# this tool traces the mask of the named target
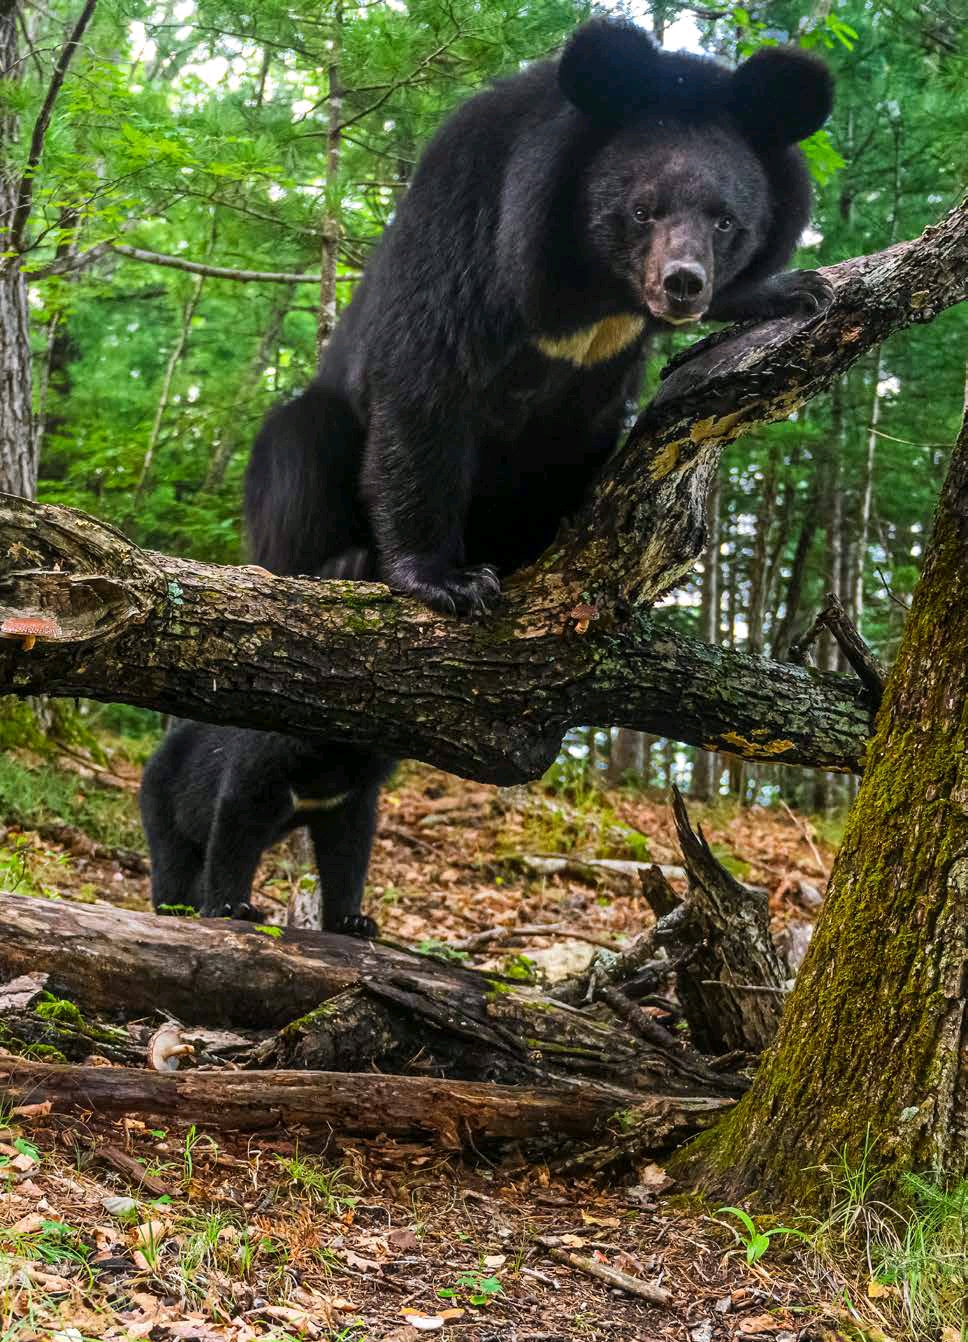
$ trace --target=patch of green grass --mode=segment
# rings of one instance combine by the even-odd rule
[[[81,779],[73,772],[60,770],[48,763],[32,766],[10,755],[0,754],[0,812],[6,823],[30,830],[55,822],[62,822],[80,829],[93,840],[107,845],[143,849],[144,843],[136,797],[125,790],[101,786],[90,780]]]
[[[36,1231],[22,1233],[0,1228],[0,1250],[23,1259],[52,1265],[60,1263],[87,1263],[93,1251],[82,1239],[79,1231],[68,1224],[56,1221],[44,1221]]]
[[[7,837],[0,845],[0,890],[53,899],[58,893],[57,877],[59,870],[70,864],[69,856],[36,844],[27,834],[17,834]]]
[[[329,1168],[318,1158],[300,1156],[298,1149],[292,1157],[277,1156],[276,1159],[288,1177],[290,1187],[300,1192],[316,1203],[321,1204],[329,1215],[339,1215],[355,1206],[357,1189],[345,1179],[347,1171],[344,1167]]]
[[[887,1222],[873,1238],[872,1253],[876,1281],[896,1287],[913,1331],[922,1337],[940,1331],[966,1342],[968,1327],[965,1316],[968,1303],[968,1180],[947,1189],[921,1176],[907,1175],[904,1188],[911,1199],[911,1209],[896,1226]]]

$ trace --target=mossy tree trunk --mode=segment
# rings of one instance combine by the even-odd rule
[[[752,1089],[713,1137],[694,1152],[709,1182],[733,1195],[758,1191],[774,1202],[817,1199],[824,1189],[823,1163],[839,1153],[882,1171],[887,1194],[907,1170],[930,1169],[959,1180],[968,1176],[968,603],[968,406],[939,505],[933,535],[897,661],[888,682],[868,755],[868,767],[849,821],[816,932],[784,1014],[776,1044],[763,1061]]]

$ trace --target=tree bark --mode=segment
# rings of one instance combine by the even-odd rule
[[[709,490],[707,502],[706,527],[707,540],[703,556],[703,571],[701,592],[700,635],[711,647],[719,644],[721,622],[719,576],[720,566],[720,511],[721,491],[720,478],[718,472]],[[694,759],[691,783],[691,794],[699,800],[709,801],[718,789],[719,762],[714,752],[697,750]]]
[[[411,1077],[299,1071],[247,1072],[226,1070],[166,1072],[121,1068],[93,1068],[0,1059],[0,1092],[10,1104],[51,1100],[59,1107],[78,1106],[116,1117],[137,1113],[236,1130],[254,1130],[298,1125],[309,1130],[402,1136],[433,1135],[454,1149],[484,1137],[523,1138],[588,1135],[602,1128],[624,1097],[592,1084],[561,1090],[515,1087]],[[663,1098],[645,1102],[648,1108],[679,1117],[683,1135],[707,1125],[724,1104],[677,1102]]]
[[[251,568],[218,568],[138,550],[112,528],[71,510],[0,498],[0,555],[10,556],[0,577],[0,689],[19,694],[68,695],[134,703],[191,718],[325,735],[424,760],[465,776],[506,784],[540,776],[551,764],[568,727],[605,721],[736,754],[852,770],[860,767],[871,720],[850,677],[826,676],[702,644],[658,625],[647,614],[623,618],[587,605],[551,574],[509,594],[503,609],[483,622],[449,620],[393,598],[379,585],[282,579]],[[46,631],[33,646],[19,633],[24,617]]]
[[[877,1196],[888,1196],[904,1171],[940,1170],[955,1183],[968,1176],[968,645],[968,408],[956,445],[898,657],[886,687],[868,768],[850,817],[813,940],[788,1003],[775,1048],[760,1068],[752,1091],[700,1154],[709,1180],[734,1195],[765,1188],[777,1202],[825,1196],[823,1164],[833,1156],[882,1175]]]
[[[0,263],[0,491],[32,499],[36,490],[37,464],[32,409],[32,376],[26,283],[18,264]],[[16,149],[18,137],[18,119],[6,96],[0,111],[0,252],[14,250],[14,231],[18,210],[18,180],[11,161]],[[4,79],[16,80],[18,71],[18,24],[21,6],[11,0],[0,2],[0,73]]]

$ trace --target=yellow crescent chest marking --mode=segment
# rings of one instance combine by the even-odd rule
[[[293,810],[299,812],[327,811],[336,809],[344,803],[352,794],[348,791],[334,796],[321,798],[299,797],[294,791],[290,790]]]
[[[605,362],[614,357],[636,341],[640,337],[645,325],[645,319],[637,314],[620,314],[606,318],[592,325],[562,336],[538,336],[534,342],[537,348],[549,358],[568,361],[578,367],[589,367]]]

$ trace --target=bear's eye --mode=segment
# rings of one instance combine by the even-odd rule
[[[717,220],[715,226],[718,231],[725,232],[731,231],[734,226],[734,220],[729,215],[724,215]]]
[[[635,206],[632,212],[634,219],[640,224],[645,225],[654,222],[648,211],[644,206]]]

